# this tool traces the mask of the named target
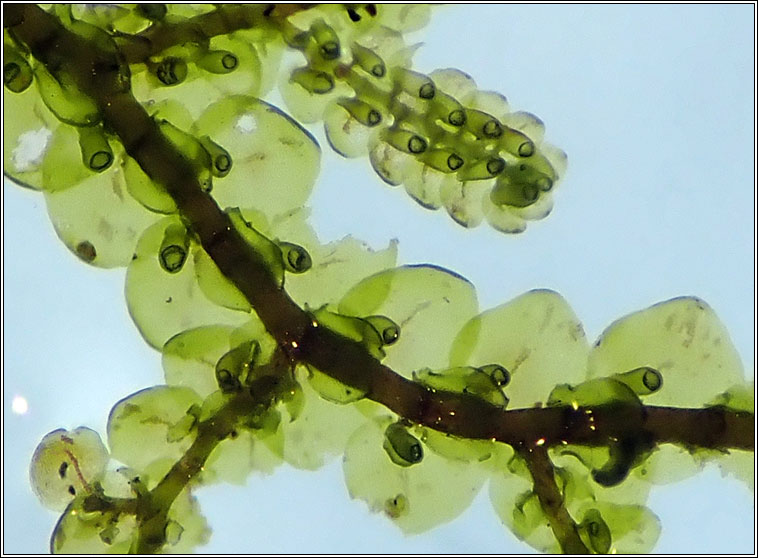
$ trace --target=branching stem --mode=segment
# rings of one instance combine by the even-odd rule
[[[465,438],[494,439],[512,445],[544,437],[546,448],[563,442],[605,446],[609,437],[624,430],[626,408],[622,405],[593,407],[593,429],[582,415],[569,407],[535,408],[505,411],[473,396],[430,389],[403,377],[370,356],[363,346],[322,327],[313,327],[311,318],[275,283],[263,259],[240,235],[209,193],[202,191],[192,167],[161,133],[156,123],[131,93],[116,85],[107,70],[99,73],[92,69],[112,66],[97,64],[111,55],[63,27],[54,16],[33,5],[5,4],[6,20],[14,24],[11,30],[43,64],[53,59],[60,64],[60,52],[76,52],[65,65],[82,91],[97,103],[108,126],[118,135],[128,154],[136,160],[146,174],[166,189],[204,248],[222,272],[247,298],[269,332],[294,361],[309,363],[343,383],[366,392],[368,397],[413,422]],[[647,406],[643,426],[655,443],[672,443],[710,448],[754,450],[754,414],[718,408],[690,409]]]
[[[565,552],[587,552],[576,531],[576,526],[562,504],[546,449],[563,442],[593,446],[605,445],[618,434],[628,431],[628,415],[640,411],[620,404],[592,407],[593,423],[589,425],[586,414],[567,407],[534,408],[506,411],[470,395],[431,390],[407,379],[375,360],[362,346],[323,327],[314,327],[310,317],[275,283],[262,256],[247,244],[211,196],[202,190],[192,166],[162,134],[158,126],[123,83],[124,61],[64,27],[54,16],[31,4],[4,4],[6,28],[51,72],[63,70],[71,76],[81,91],[97,103],[105,125],[119,137],[128,155],[135,159],[145,173],[171,195],[185,221],[223,274],[243,293],[267,329],[293,364],[299,362],[310,364],[343,383],[367,393],[367,397],[383,405],[409,421],[464,438],[497,440],[517,448],[530,447],[532,451],[521,452],[529,465],[540,501]],[[732,448],[755,451],[754,415],[720,408],[690,409],[645,406],[642,427],[647,438],[656,444],[665,443],[725,450]],[[162,25],[162,32],[147,30],[138,41],[124,41],[121,51],[129,62],[141,61],[180,40],[191,40],[190,36],[207,37],[258,24],[266,6],[227,7],[192,19],[189,26]],[[215,426],[201,424],[199,434],[183,459],[177,463],[153,491],[153,501],[171,502],[200,468],[220,438],[218,429],[228,427],[225,412]],[[149,531],[152,521],[141,527],[139,551],[158,550],[164,539]],[[164,520],[168,508],[150,509],[151,514]],[[244,409],[229,410],[229,420]],[[286,374],[287,365],[275,373]]]
[[[544,445],[532,445],[519,448],[518,453],[525,461],[533,480],[534,491],[538,498],[552,530],[564,554],[589,554],[589,551],[581,539],[575,522],[564,505],[564,499],[556,483],[554,468]]]

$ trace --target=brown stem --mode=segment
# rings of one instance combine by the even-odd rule
[[[204,42],[215,36],[228,34],[238,30],[259,27],[275,22],[277,13],[264,4],[254,5],[222,5],[213,11],[178,22],[157,22],[138,34],[119,36],[120,50],[127,63],[141,63],[173,46],[191,42]]]
[[[128,153],[156,183],[161,184],[172,197],[204,248],[222,272],[247,298],[269,332],[293,360],[309,363],[341,382],[365,392],[369,398],[384,405],[407,420],[466,438],[494,439],[513,445],[544,438],[546,447],[564,442],[605,446],[609,437],[625,431],[629,413],[639,412],[619,404],[592,408],[593,422],[589,424],[587,411],[579,412],[568,407],[536,408],[505,411],[473,396],[443,391],[432,391],[399,375],[370,356],[363,346],[322,327],[313,327],[311,319],[276,283],[263,259],[239,234],[211,196],[202,190],[191,165],[162,134],[155,122],[135,98],[113,76],[113,56],[63,27],[54,16],[33,5],[5,4],[6,21],[13,22],[12,31],[43,64],[55,63],[71,74],[82,91],[96,101],[108,126],[118,135]],[[718,449],[736,448],[754,451],[753,414],[736,412],[720,408],[690,409],[647,407],[643,424],[653,443],[674,443]]]
[[[167,515],[175,499],[202,470],[207,459],[220,442],[227,438],[235,429],[241,418],[269,408],[281,384],[269,375],[264,375],[232,397],[214,414],[197,425],[197,437],[181,458],[149,493],[142,496],[146,501],[144,505],[138,508],[138,520],[139,530],[135,551],[139,554],[152,554],[158,552],[165,543],[165,529],[167,521]],[[267,372],[273,373],[278,371],[269,366]]]
[[[562,442],[589,445],[606,445],[621,432],[627,434],[631,416],[639,418],[639,408],[620,404],[591,407],[580,412],[568,407],[536,408],[505,411],[473,396],[443,391],[432,391],[399,375],[370,356],[363,346],[322,327],[314,327],[309,316],[276,284],[263,258],[243,239],[211,196],[202,190],[192,167],[162,134],[157,125],[124,84],[124,71],[115,55],[65,28],[55,17],[34,5],[4,4],[5,21],[15,38],[27,46],[32,55],[52,70],[70,73],[80,90],[98,104],[105,124],[118,135],[128,154],[135,159],[145,173],[171,195],[186,221],[223,274],[245,295],[266,328],[293,361],[309,363],[339,381],[367,393],[367,397],[382,404],[409,421],[462,437],[497,440],[519,448],[541,439],[541,453],[527,455],[543,509],[558,518],[556,535],[565,549],[581,549],[575,540],[575,526],[556,499],[556,489],[546,449]],[[646,406],[641,427],[650,443],[670,443],[709,448],[754,450],[754,415],[719,408],[691,409]],[[212,450],[211,436],[200,435],[187,454],[155,489],[162,499],[178,494],[198,462]],[[204,15],[205,32],[229,32],[229,20],[214,13]],[[161,48],[158,36],[149,39],[154,48]],[[129,55],[137,58],[147,55],[145,51]],[[147,539],[141,549],[148,550],[152,544]],[[256,22],[240,18],[247,26]]]
[[[580,538],[576,524],[564,505],[564,499],[556,483],[554,468],[544,445],[531,445],[522,447],[517,451],[525,460],[533,480],[534,490],[538,497],[543,511],[547,517],[551,528],[564,554],[589,554],[590,552]]]

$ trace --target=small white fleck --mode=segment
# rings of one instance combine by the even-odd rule
[[[235,128],[239,131],[243,133],[251,133],[256,130],[257,126],[257,122],[252,114],[248,113],[241,116],[237,121]]]
[[[28,404],[27,400],[23,397],[19,395],[15,395],[12,401],[11,407],[14,414],[22,415],[28,412]]]
[[[17,145],[12,154],[12,160],[18,172],[26,172],[31,170],[40,165],[49,145],[53,133],[47,128],[43,128],[33,131],[28,131],[20,135],[17,140]]]

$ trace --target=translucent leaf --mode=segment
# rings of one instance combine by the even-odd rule
[[[431,429],[426,428],[422,430],[421,439],[425,446],[437,454],[447,459],[451,459],[466,462],[480,462],[488,460],[491,457],[494,450],[495,443],[489,440],[478,440],[474,439],[470,440],[442,433]]]
[[[84,512],[81,508],[82,500],[78,500],[69,506],[57,522],[51,538],[50,549],[52,553],[61,554],[128,554],[137,535],[137,524],[135,516],[130,514],[106,514],[98,512]]]
[[[292,415],[287,411],[289,418],[283,418],[280,428],[283,436],[283,458],[293,467],[312,470],[318,469],[328,460],[343,453],[349,436],[363,420],[360,415],[345,407],[326,401],[311,387],[304,367],[297,367],[297,377],[302,389],[304,404],[296,419],[292,420]]]
[[[561,554],[560,547],[541,508],[538,497],[532,491],[530,482],[522,477],[502,474],[498,477],[493,477],[490,482],[490,498],[496,513],[514,535],[540,552],[551,554]]]
[[[223,307],[244,312],[250,312],[252,307],[246,298],[232,282],[224,276],[215,263],[202,247],[198,246],[194,251],[194,256],[195,271],[198,285],[205,296],[211,301]]]
[[[91,174],[74,188],[45,193],[48,213],[58,236],[74,254],[84,261],[93,265],[106,268],[127,266],[131,260],[139,237],[145,229],[160,217],[148,211],[127,194],[124,173],[119,165],[114,165],[102,174]],[[123,151],[117,146],[118,152]]]
[[[632,470],[632,475],[642,480],[655,484],[666,484],[680,481],[695,475],[703,469],[703,465],[700,459],[684,448],[669,444],[662,444],[655,448],[642,464]]]
[[[281,216],[273,221],[272,229],[278,237],[292,241],[304,247],[311,254],[312,266],[306,273],[286,276],[286,287],[288,294],[301,305],[307,304],[314,309],[330,302],[338,301],[354,284],[368,276],[394,266],[397,258],[397,242],[392,240],[384,250],[374,250],[365,243],[350,236],[327,244],[321,244],[310,226],[305,220],[307,216],[301,210]]]
[[[717,462],[724,476],[730,474],[742,482],[752,491],[754,491],[755,475],[755,456],[754,452],[731,449],[724,455],[719,455]]]
[[[335,82],[334,78],[328,73],[312,69],[308,67],[300,67],[284,72],[278,88],[288,109],[297,120],[307,124],[322,120],[327,106],[341,97],[350,95],[351,91],[348,85],[341,81]]]
[[[546,290],[534,290],[520,296],[508,303],[487,311],[472,319],[461,329],[452,346],[450,353],[450,364],[454,366],[478,366],[495,363],[504,366],[511,374],[511,381],[506,389],[511,408],[528,407],[538,402],[544,402],[553,387],[558,383],[578,383],[585,377],[587,357],[589,349],[582,326],[565,300],[555,292]]]
[[[430,6],[425,4],[387,4],[377,6],[378,16],[382,24],[387,27],[398,31],[407,32],[418,30],[426,26],[430,18],[431,12]]]
[[[80,427],[72,431],[61,429],[50,432],[44,437],[35,450],[30,467],[30,479],[33,490],[42,503],[48,508],[59,511],[65,509],[77,495],[87,494],[93,492],[93,483],[101,478],[109,459],[109,455],[97,432],[85,427]]]
[[[369,126],[352,116],[349,111],[338,103],[330,103],[326,108],[324,114],[324,124],[326,136],[332,148],[342,156],[350,158],[362,156],[368,152],[368,146],[380,126]],[[381,118],[380,112],[375,112]]]
[[[157,482],[184,453],[191,444],[195,436],[192,428],[186,429],[186,436],[172,436],[172,429],[183,421],[194,405],[198,408],[202,401],[196,392],[190,388],[175,386],[156,386],[135,393],[118,402],[111,411],[108,421],[108,441],[114,458],[135,469],[143,472],[152,480]]]
[[[214,182],[213,196],[221,207],[255,207],[269,218],[302,206],[309,196],[319,170],[320,149],[314,138],[296,122],[275,107],[252,97],[235,95],[214,103],[205,111],[191,129],[197,136],[206,135],[229,152],[233,162],[233,168],[227,176]]]
[[[167,384],[187,387],[191,388],[201,396],[205,397],[218,389],[215,374],[216,363],[230,348],[230,337],[235,328],[229,326],[203,326],[182,332],[168,340],[163,348],[163,366]]]
[[[664,379],[660,390],[646,397],[645,404],[697,407],[743,379],[742,365],[726,330],[711,308],[698,298],[682,297],[661,303],[616,321],[606,329],[595,344],[589,358],[588,377],[606,376],[644,366],[649,366],[659,371]]]
[[[210,537],[211,531],[205,518],[200,510],[196,499],[186,487],[176,498],[169,511],[165,533],[166,537],[166,543],[160,551],[170,554],[186,554],[195,551],[197,547],[206,544]]]
[[[404,186],[409,195],[421,205],[428,209],[434,210],[439,209],[442,205],[441,190],[445,184],[451,182],[455,183],[458,180],[452,175],[440,172],[428,166],[418,163],[414,165],[410,165],[404,177]]]
[[[597,502],[592,506],[597,509],[610,530],[612,540],[609,553],[614,554],[642,554],[651,552],[659,538],[661,531],[660,521],[656,515],[646,507],[637,505],[627,505],[611,503],[612,502]]]
[[[406,173],[416,161],[412,156],[397,149],[386,142],[376,139],[370,147],[369,158],[372,166],[381,179],[391,186],[396,186],[402,183]]]
[[[441,185],[440,192],[441,202],[453,219],[462,226],[469,228],[478,226],[484,218],[484,203],[489,193],[491,185],[484,181],[462,182],[455,180],[447,180]]]
[[[721,406],[734,411],[740,411],[754,413],[755,401],[755,388],[754,381],[751,382],[732,386],[724,392],[720,394],[705,406]]]
[[[240,485],[244,484],[252,471],[260,471],[267,474],[272,473],[276,467],[282,463],[282,457],[276,454],[251,431],[240,429],[227,439],[221,441],[211,453],[205,463],[202,474],[202,478],[204,483],[222,481]]]
[[[409,377],[412,371],[423,367],[442,368],[447,366],[447,353],[456,334],[462,326],[477,310],[477,302],[474,287],[467,280],[452,272],[435,266],[420,265],[400,267],[381,272],[361,281],[348,292],[339,304],[339,311],[348,315],[360,316],[379,315],[386,316],[400,326],[401,333],[397,342],[387,349],[386,365]]]
[[[83,164],[81,151],[79,145],[79,134],[75,127],[64,125],[57,127],[51,138],[49,148],[42,165],[42,188],[46,191],[53,192],[66,189],[75,186],[87,178],[93,175],[92,171]]]
[[[33,67],[38,91],[41,98],[51,112],[62,122],[76,126],[91,126],[97,124],[101,118],[96,102],[80,91],[74,81],[73,77],[62,71],[57,71],[54,77],[42,63],[35,63]]]
[[[505,125],[509,127],[524,133],[536,144],[540,144],[543,140],[545,128],[543,121],[536,116],[530,113],[521,111],[515,112],[506,112],[504,113],[494,112],[502,121]],[[488,110],[483,108],[482,110]]]
[[[366,392],[347,385],[342,383],[314,367],[308,366],[310,374],[309,381],[314,390],[323,398],[329,402],[343,404],[355,402],[363,398]]]
[[[476,83],[471,76],[457,69],[452,68],[434,70],[430,75],[438,89],[439,89],[452,96],[462,104],[466,105],[470,104],[472,99],[476,93],[477,89]]]
[[[151,346],[161,348],[168,339],[183,331],[204,325],[215,324],[240,325],[249,319],[249,315],[217,306],[205,297],[198,286],[195,276],[193,258],[188,256],[179,270],[169,273],[160,262],[161,247],[167,228],[172,225],[183,225],[177,216],[164,218],[146,230],[139,240],[134,257],[127,270],[126,281],[126,296],[130,313],[140,331]],[[190,254],[194,248],[194,242],[190,242]]]
[[[476,90],[468,99],[467,104],[473,108],[492,114],[508,126],[506,115],[510,114],[507,98],[500,93],[492,91],[482,91]]]
[[[432,452],[424,452],[423,458],[417,463],[409,467],[395,464],[384,448],[386,427],[393,422],[392,418],[385,415],[362,426],[350,437],[345,454],[343,465],[347,487],[352,498],[365,501],[371,511],[383,513],[406,533],[418,533],[454,519],[467,508],[485,480],[485,471],[464,463],[445,459]]]
[[[483,212],[489,224],[497,230],[506,233],[518,233],[523,232],[526,228],[526,223],[523,218],[519,216],[507,206],[497,206],[492,203],[488,195],[482,197]]]

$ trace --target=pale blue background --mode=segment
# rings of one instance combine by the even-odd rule
[[[537,113],[547,124],[547,138],[569,153],[569,174],[556,194],[556,207],[549,219],[531,224],[525,234],[507,237],[484,226],[470,232],[457,226],[444,214],[425,211],[401,191],[388,188],[373,173],[367,159],[346,162],[324,146],[323,171],[312,202],[315,225],[325,242],[351,233],[379,247],[398,237],[402,263],[430,262],[458,271],[476,284],[482,309],[497,305],[535,287],[553,288],[565,296],[594,339],[613,319],[677,295],[697,295],[709,302],[727,326],[750,377],[754,369],[754,45],[754,5],[666,6],[490,5],[435,8],[431,25],[417,36],[426,43],[415,58],[419,72],[452,66],[470,73],[481,87],[505,93],[514,109]],[[158,354],[146,348],[128,317],[123,297],[123,271],[99,271],[80,264],[53,235],[41,195],[4,185],[4,323],[3,460],[4,552],[45,552],[56,515],[41,508],[31,494],[26,474],[29,458],[41,436],[52,429],[86,424],[103,431],[108,412],[117,399],[162,379]],[[226,485],[200,491],[202,506],[215,531],[207,552],[530,552],[503,527],[491,507],[485,490],[464,516],[427,534],[407,539],[383,517],[367,514],[364,504],[349,500],[338,461],[316,473],[296,472],[284,466],[271,478],[252,477],[245,489]],[[697,478],[655,490],[649,505],[660,515],[664,529],[656,551],[669,553],[754,552],[754,495],[712,467]],[[21,417],[10,413],[11,398],[17,393],[28,398],[31,412]]]

